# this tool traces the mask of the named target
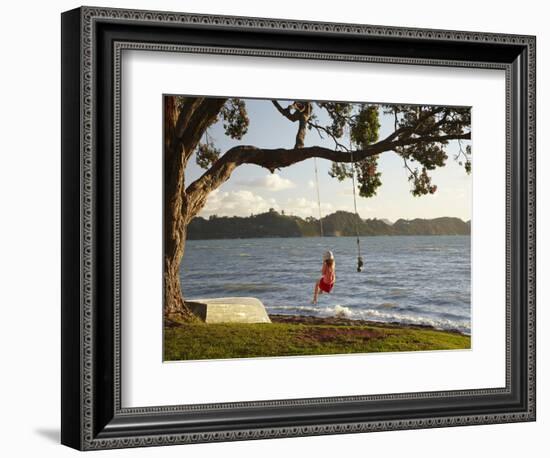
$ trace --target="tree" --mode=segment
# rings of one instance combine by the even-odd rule
[[[244,144],[233,147],[223,153],[218,149],[208,131],[216,122],[221,121],[226,135],[239,141],[245,136],[250,122],[244,99],[225,98],[168,96],[164,98],[165,122],[165,183],[164,310],[166,315],[178,313],[189,317],[179,279],[179,267],[184,254],[187,226],[205,205],[209,194],[228,180],[235,169],[244,164],[253,164],[274,171],[314,157],[326,159],[333,162],[329,175],[341,181],[355,174],[359,195],[363,197],[374,196],[382,183],[378,165],[379,154],[392,151],[402,158],[411,186],[411,192],[416,196],[436,193],[436,189],[428,172],[445,165],[448,158],[446,148],[453,139],[459,142],[459,153],[453,158],[463,165],[468,174],[471,170],[471,152],[469,144],[462,148],[462,141],[470,139],[470,109],[460,107],[359,104],[355,103],[266,100],[276,112],[297,126],[294,147],[289,149],[267,149]],[[395,130],[385,138],[379,139],[379,120],[380,112],[393,117]],[[206,171],[189,185],[185,181],[185,169],[193,157],[198,165]],[[331,148],[320,146],[305,146],[305,139],[310,131],[330,140],[335,145]]]

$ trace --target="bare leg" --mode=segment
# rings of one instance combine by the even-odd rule
[[[317,304],[317,299],[319,291],[319,283],[318,280],[315,284],[313,300],[312,299],[312,304]]]

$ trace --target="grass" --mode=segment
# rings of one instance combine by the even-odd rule
[[[470,337],[456,332],[446,332],[428,328],[402,327],[394,325],[361,325],[353,326],[285,323],[248,324],[219,324],[198,322],[190,323],[171,322],[165,328],[165,340],[164,357],[165,361],[282,356],[313,355],[430,350],[470,349]]]

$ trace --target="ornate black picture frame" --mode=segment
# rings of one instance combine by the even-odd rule
[[[62,444],[83,450],[406,429],[525,421],[535,421],[535,36],[526,36],[344,24],[82,7],[62,14]],[[506,71],[506,199],[506,384],[505,388],[360,396],[129,408],[121,407],[120,298],[120,56],[123,49],[336,60],[501,69]]]

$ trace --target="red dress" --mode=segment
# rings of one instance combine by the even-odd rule
[[[322,276],[319,282],[319,287],[323,292],[330,293],[333,288],[335,280],[334,268],[329,268],[325,262],[322,269]]]

